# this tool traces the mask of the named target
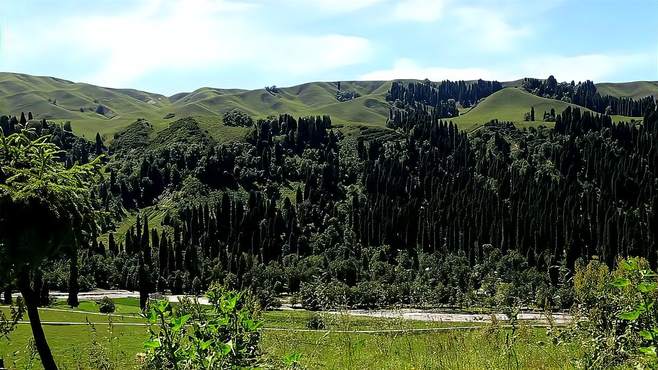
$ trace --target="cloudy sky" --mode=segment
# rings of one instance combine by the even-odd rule
[[[543,77],[553,73],[559,80],[588,79],[602,81],[658,80],[658,1],[654,0],[157,0],[94,0],[26,1],[0,0],[0,71],[46,75],[113,87],[130,87],[167,94],[192,90],[202,86],[256,88],[274,84],[284,86],[310,81],[407,78],[512,80],[526,76]]]

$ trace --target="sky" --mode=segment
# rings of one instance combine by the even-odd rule
[[[289,86],[309,81],[374,80],[401,78],[513,80],[524,77],[544,78],[551,74],[561,81],[593,79],[596,83],[658,79],[658,1],[654,0],[94,0],[0,0],[0,71],[52,76],[109,87],[132,88],[169,95],[206,86],[226,88],[261,88],[266,85]]]

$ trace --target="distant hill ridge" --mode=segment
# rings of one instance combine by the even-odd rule
[[[311,82],[284,88],[247,90],[203,87],[191,92],[178,93],[170,96],[132,89],[107,88],[84,83],[78,83],[57,78],[14,73],[0,72],[0,112],[6,114],[18,114],[32,111],[36,119],[71,121],[74,130],[88,138],[92,138],[98,132],[110,141],[114,134],[140,118],[145,119],[152,124],[154,130],[159,131],[178,119],[191,116],[202,117],[206,120],[220,122],[223,113],[237,108],[254,117],[265,117],[272,114],[289,113],[296,116],[328,114],[336,124],[384,127],[389,113],[389,103],[384,99],[393,81],[365,81]],[[641,81],[637,82],[596,84],[602,94],[637,97],[649,95],[658,95],[658,82]],[[517,94],[512,94],[504,89],[487,99],[502,100],[506,102],[504,117],[522,120],[518,111],[530,109],[528,104],[534,104],[532,98],[524,94],[517,106],[511,107]],[[467,126],[481,124],[483,119],[498,118],[495,106],[488,104],[460,116],[455,122],[462,122]],[[561,108],[564,104],[541,101],[536,104]],[[340,94],[349,98],[344,102],[336,96],[339,90],[349,94]],[[519,81],[503,82],[503,86],[518,86]]]

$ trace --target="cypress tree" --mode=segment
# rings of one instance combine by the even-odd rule
[[[141,248],[143,252],[144,256],[144,261],[149,267],[152,263],[152,256],[151,249],[149,241],[149,232],[148,217],[144,215],[144,220],[142,233],[141,238]]]
[[[168,270],[167,270],[169,262],[169,252],[167,244],[167,239],[165,234],[163,234],[162,238],[159,242],[158,250],[159,274],[161,276],[168,276]],[[154,238],[158,235],[156,234],[158,233],[154,234]]]
[[[104,145],[101,137],[99,133],[97,132],[95,140],[95,151],[96,155],[100,155],[103,151]]]
[[[108,237],[108,248],[111,254],[113,255],[117,255],[119,251],[118,251],[114,236],[114,233],[110,233]]]
[[[149,290],[148,292],[149,285],[149,281],[147,268],[144,263],[144,259],[140,254],[139,259],[139,265],[138,276],[140,307],[141,311],[145,311],[146,309],[149,297]]]

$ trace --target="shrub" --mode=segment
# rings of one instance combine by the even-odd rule
[[[322,316],[318,315],[319,314],[315,314],[311,316],[306,325],[307,329],[318,330],[322,330],[326,328],[326,326]]]
[[[336,93],[336,99],[340,102],[344,102],[352,100],[359,97],[361,95],[356,92],[357,91],[349,90],[338,90]]]
[[[574,337],[582,344],[584,354],[580,365],[586,368],[606,368],[611,367],[628,368],[657,368],[656,347],[658,343],[658,308],[654,304],[658,298],[658,276],[650,269],[647,261],[641,258],[619,259],[616,270],[611,271],[602,263],[596,260],[589,262],[586,266],[582,263],[576,263],[574,281],[575,310],[577,318],[573,327],[562,335]]]
[[[153,304],[148,313],[149,329],[150,337],[144,344],[147,354],[144,366],[149,369],[175,368],[188,369],[212,369],[249,368],[258,367],[260,354],[259,346],[262,323],[258,318],[257,305],[241,292],[227,290],[214,284],[208,289],[207,296],[211,305],[209,310],[194,309],[196,316],[176,310],[166,301],[160,301]],[[199,305],[195,298],[194,304]]]
[[[99,312],[107,314],[115,313],[116,307],[114,303],[109,297],[105,296],[99,301],[97,303],[99,307]]]
[[[234,109],[223,114],[223,121],[224,125],[228,126],[241,127],[249,127],[253,126],[254,122],[252,118],[244,112],[238,109]]]

